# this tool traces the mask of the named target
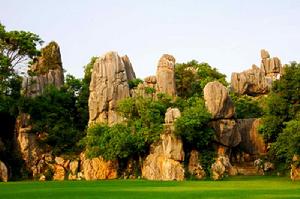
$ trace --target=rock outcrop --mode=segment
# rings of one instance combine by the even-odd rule
[[[8,180],[8,171],[6,166],[1,160],[0,163],[0,181],[7,182]]]
[[[36,59],[35,63],[31,66],[29,72],[28,70],[29,77],[23,79],[22,87],[22,91],[23,95],[33,97],[39,95],[44,91],[45,87],[49,85],[53,85],[58,88],[62,86],[64,82],[64,77],[61,58],[60,49],[57,43],[51,41],[46,47],[42,48],[41,52],[41,56]]]
[[[109,52],[104,55],[98,58],[95,63],[93,67],[91,78],[90,86],[89,107],[89,124],[98,123],[106,123],[110,125],[120,122],[123,119],[116,112],[116,106],[118,101],[122,99],[130,96],[128,83],[128,79],[133,78],[135,76],[130,62],[127,56],[122,58],[115,52]]]
[[[214,180],[218,180],[222,179],[225,175],[230,175],[228,174],[235,175],[236,175],[236,172],[234,168],[231,164],[228,157],[226,156],[218,156],[216,159],[215,163],[211,166],[212,177]]]
[[[184,169],[182,163],[184,159],[184,154],[182,141],[174,135],[174,126],[173,122],[180,116],[180,111],[176,108],[169,108],[166,114],[165,121],[166,121],[164,133],[161,135],[160,140],[156,143],[152,144],[150,153],[145,160],[143,165],[142,172],[142,176],[147,179],[152,180],[184,180]]]
[[[175,96],[176,94],[175,75],[175,59],[172,55],[164,54],[160,59],[158,65],[156,74],[157,84],[157,93],[163,93],[167,94],[171,96]]]
[[[292,159],[292,161],[290,173],[290,177],[293,181],[298,180],[296,181],[300,180],[300,159],[299,155],[294,155]]]
[[[283,71],[282,65],[280,59],[276,57],[270,58],[269,53],[265,50],[261,50],[261,66],[260,68],[255,65],[251,66],[253,68],[240,73],[232,73],[231,80],[231,87],[234,92],[241,95],[245,94],[254,96],[259,95],[267,94],[270,90],[273,81],[280,78]]]
[[[261,120],[259,119],[238,119],[237,121],[238,131],[240,132],[241,138],[241,142],[239,146],[243,152],[254,155],[263,155],[267,153],[266,148],[267,148],[262,135],[258,132],[258,128],[261,124]]]
[[[137,78],[136,77],[136,76],[131,63],[128,56],[126,55],[122,57],[122,60],[124,64],[127,77],[128,82],[129,81]]]
[[[117,178],[118,162],[116,161],[106,161],[101,157],[94,158],[90,159],[87,159],[83,153],[81,156],[81,172],[86,180],[92,180],[109,179],[113,179]]]
[[[60,49],[57,43],[51,42],[45,47],[41,49],[41,56],[37,58],[30,68],[28,72],[29,76],[23,79],[22,88],[22,95],[29,97],[34,97],[42,94],[46,87],[50,85],[60,88],[64,83],[64,78],[61,58]],[[39,147],[38,142],[38,137],[42,135],[43,131],[39,136],[30,132],[31,130],[30,119],[30,115],[22,113],[17,117],[15,132],[16,130],[16,140],[18,147],[26,166],[27,170],[32,173],[33,177],[38,177],[45,169],[43,157],[46,150]]]
[[[235,109],[232,101],[225,86],[224,86],[220,83],[217,81],[213,81],[215,82],[209,82],[204,88],[204,97],[206,106],[208,110],[212,115],[213,120],[214,119],[229,119],[234,117],[235,113]]]
[[[37,177],[39,169],[37,168],[38,164],[42,157],[43,150],[39,147],[38,142],[38,137],[37,135],[30,132],[31,130],[31,125],[29,125],[30,117],[30,115],[23,113],[21,113],[18,117],[16,121],[17,144],[23,160],[24,160],[26,168],[28,171],[32,172],[33,177]]]
[[[188,169],[189,173],[195,177],[197,179],[203,179],[206,175],[205,171],[204,170],[200,164],[199,161],[199,152],[196,150],[192,150],[190,153],[189,161],[188,165]]]
[[[241,143],[241,135],[237,124],[235,120],[229,119],[218,119],[220,120],[212,121],[210,124],[210,126],[214,129],[216,134],[215,139],[217,142],[225,146],[230,147],[234,147]]]
[[[138,96],[146,98],[144,97],[149,97],[155,99],[156,97],[156,92],[157,80],[156,76],[149,76],[145,78],[144,77],[144,82],[139,84],[136,89],[135,89],[131,92],[133,93],[132,96]]]

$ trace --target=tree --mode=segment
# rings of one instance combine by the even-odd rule
[[[240,119],[245,118],[259,118],[263,115],[263,111],[261,103],[263,101],[260,99],[255,99],[246,95],[238,96],[233,93],[231,93],[231,98],[233,102],[235,107],[236,117]]]
[[[55,155],[67,154],[71,154],[75,153],[80,152],[80,148],[77,145],[78,141],[82,139],[85,135],[84,130],[82,130],[80,124],[81,122],[78,117],[78,113],[75,105],[76,99],[73,93],[65,86],[60,89],[57,88],[52,85],[45,88],[43,94],[34,98],[24,98],[21,107],[21,111],[29,114],[31,118],[30,122],[32,127],[31,133],[37,134],[40,139],[39,140],[41,144],[45,144],[51,147],[52,150]]]
[[[228,84],[225,79],[227,77],[223,74],[219,73],[216,69],[211,67],[209,64],[205,63],[199,63],[195,60],[186,63],[176,64],[175,67],[175,71],[176,89],[179,97],[188,98],[194,96],[202,96],[203,94],[203,89],[205,85],[209,82],[216,80],[217,80],[226,86]]]
[[[300,124],[299,120],[300,110],[300,64],[293,62],[284,68],[284,73],[282,77],[278,80],[273,83],[272,91],[267,98],[266,102],[266,106],[264,110],[265,114],[263,117],[263,124],[260,128],[260,132],[264,135],[265,140],[271,144],[271,155],[279,162],[285,162],[290,163],[291,158],[294,154],[298,154],[300,149],[299,143],[299,130]]]
[[[83,139],[83,142],[86,147],[89,157],[95,157],[101,155],[107,160],[120,159],[137,159],[147,154],[151,144],[158,140],[163,128],[164,118],[166,110],[170,104],[170,98],[164,95],[160,95],[156,101],[151,98],[135,97],[122,99],[118,104],[117,110],[120,115],[124,117],[124,122],[121,124],[116,124],[109,127],[104,124],[98,124],[93,126],[88,129],[86,138]]]
[[[183,111],[181,117],[176,120],[175,125],[176,129],[175,133],[181,137],[183,141],[185,150],[189,150],[194,149],[201,150],[206,148],[211,143],[213,139],[214,133],[212,129],[208,127],[208,123],[211,119],[211,115],[208,112],[205,106],[204,100],[197,97],[188,99],[188,105]]]
[[[18,73],[18,69],[26,68],[28,62],[34,59],[34,57],[38,56],[40,52],[37,48],[43,42],[38,35],[30,32],[20,31],[6,31],[4,26],[0,22],[0,84],[1,85],[0,90],[1,94],[7,95],[11,95],[15,89],[17,88],[13,86],[17,83],[16,82],[20,83]]]
[[[266,106],[264,109],[265,114],[263,117],[263,124],[260,129],[265,138],[269,142],[275,142],[278,136],[282,132],[285,127],[286,123],[296,117],[300,110],[300,64],[293,62],[284,68],[284,73],[280,80],[275,81],[273,84],[272,90],[268,97],[266,101]]]
[[[271,151],[277,158],[277,159],[287,163],[289,165],[293,156],[293,155],[298,154],[296,155],[300,154],[300,120],[299,116],[298,118],[289,121],[285,123],[285,128],[284,128],[282,133],[280,133],[278,137],[276,142],[273,143],[271,147]]]

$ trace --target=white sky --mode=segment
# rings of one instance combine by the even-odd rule
[[[260,65],[260,49],[264,48],[268,50],[272,56],[278,56],[284,64],[293,61],[300,61],[300,0],[213,0],[209,1],[193,0],[103,0],[23,0],[0,0],[0,20],[7,30],[26,30],[36,33],[47,43],[54,40],[60,45],[64,67],[69,73],[78,77],[83,77],[83,66],[88,63],[91,56],[99,56],[110,50],[116,51],[121,55],[128,54],[137,76],[141,78],[155,74],[157,62],[162,54],[167,53],[172,54],[178,62],[184,62],[195,59],[201,62],[206,62],[228,76],[229,80],[231,72],[238,72],[250,68],[252,64]]]

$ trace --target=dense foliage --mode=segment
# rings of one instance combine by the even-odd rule
[[[263,124],[260,129],[264,136],[267,142],[273,143],[271,146],[271,151],[276,159],[282,162],[282,161],[289,162],[289,161],[294,153],[299,153],[299,125],[300,103],[300,65],[294,62],[284,68],[284,74],[281,79],[273,83],[272,91],[268,97],[266,101],[265,113],[263,117]]]
[[[4,26],[0,23],[0,119],[1,123],[0,140],[0,159],[7,164],[11,172],[13,179],[21,177],[20,169],[22,166],[22,161],[20,155],[17,153],[14,141],[14,132],[16,120],[18,113],[18,102],[20,97],[21,81],[21,72],[27,70],[27,63],[33,60],[40,53],[37,47],[41,45],[42,41],[39,36],[31,32],[19,31],[6,31]],[[13,170],[9,167],[14,167]]]
[[[86,137],[84,140],[89,157],[93,157],[101,155],[106,159],[110,160],[115,159],[134,158],[146,155],[149,149],[150,144],[158,140],[159,136],[163,129],[164,116],[167,108],[169,107],[171,102],[169,98],[161,94],[156,101],[151,98],[144,98],[140,97],[126,98],[122,100],[118,103],[118,113],[126,119],[122,124],[116,124],[109,127],[104,124],[100,124],[90,127]]]
[[[211,115],[207,111],[203,99],[199,98],[190,98],[187,103],[188,104],[183,111],[181,117],[176,120],[175,124],[176,130],[176,134],[182,138],[184,143],[184,147],[186,150],[191,149],[203,150],[212,142],[214,133],[212,129],[208,127],[208,123],[211,119]]]
[[[249,96],[245,95],[240,96],[236,95],[233,93],[231,93],[231,98],[234,104],[235,108],[236,117],[241,119],[246,118],[260,118],[263,114],[262,101],[264,100],[260,99],[255,99]]]
[[[70,92],[69,88],[66,86],[58,89],[51,85],[45,89],[43,94],[34,98],[25,98],[21,107],[21,111],[30,115],[31,119],[32,130],[31,133],[39,134],[40,142],[42,144],[46,144],[52,148],[54,155],[67,154],[78,152],[80,150],[76,144],[84,135],[84,129],[82,129],[80,117],[78,117],[78,113],[75,106],[76,100],[74,93]]]
[[[199,63],[195,60],[185,63],[180,63],[175,65],[175,72],[176,88],[178,96],[182,97],[183,98],[188,98],[194,96],[202,96],[203,94],[203,89],[205,85],[209,82],[216,80],[217,80],[226,86],[228,84],[226,81],[226,76],[223,74],[218,72],[217,69],[211,67],[209,64],[205,63]]]

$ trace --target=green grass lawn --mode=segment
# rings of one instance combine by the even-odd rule
[[[181,198],[187,199],[202,198],[223,198],[250,199],[264,198],[262,199],[275,198],[281,199],[288,198],[300,198],[300,182],[292,182],[286,177],[237,177],[227,179],[223,181],[200,181],[166,182],[156,181],[134,180],[118,180],[96,181],[70,181],[56,182],[52,181],[46,182],[38,182],[28,181],[16,182],[0,183],[0,199],[38,199],[43,198],[48,199],[73,199],[96,198],[115,199],[126,198],[130,199],[141,198],[153,198],[157,199],[164,198],[172,199]]]

